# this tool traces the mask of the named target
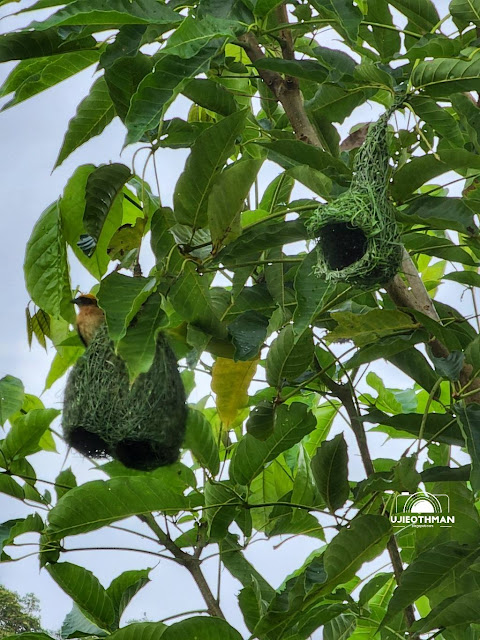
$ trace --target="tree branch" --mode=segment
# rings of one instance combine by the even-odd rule
[[[298,79],[288,76],[284,80],[279,73],[263,69],[258,69],[259,74],[277,100],[281,103],[298,139],[322,149],[320,140],[304,109],[303,99],[299,87]],[[266,57],[253,33],[249,32],[240,37],[239,41],[253,64]],[[284,35],[280,37],[283,55],[293,56],[287,59],[294,59],[292,38],[285,35],[288,29],[281,31]]]
[[[210,616],[226,619],[204,576],[200,566],[201,562],[200,559],[185,552],[177,546],[167,533],[166,534],[151,515],[145,515],[143,516],[138,516],[140,520],[146,524],[155,534],[160,542],[173,556],[176,562],[184,567],[189,571],[197,586],[204,600]]]
[[[362,460],[367,476],[369,476],[374,473],[374,468],[372,459],[369,451],[367,439],[361,418],[353,399],[353,395],[351,389],[346,385],[339,384],[334,381],[328,376],[324,375],[321,380],[339,400],[345,408],[349,417],[351,427],[354,433],[360,452]],[[394,572],[395,578],[398,585],[403,571],[403,566],[398,546],[394,535],[392,535],[387,544],[387,548]],[[406,622],[409,627],[415,622],[415,614],[412,604],[404,610]]]
[[[441,323],[440,319],[432,301],[409,255],[404,248],[404,256],[402,264],[402,268],[410,288],[408,288],[402,277],[398,274],[384,287],[396,306],[420,311],[435,321]],[[480,378],[476,377],[472,379],[473,367],[469,364],[464,364],[459,375],[459,381],[464,391],[472,394],[465,397],[465,403],[480,402]],[[450,354],[449,350],[438,338],[432,338],[429,342],[429,346],[434,356],[438,358],[447,358]],[[478,392],[470,393],[477,390]]]

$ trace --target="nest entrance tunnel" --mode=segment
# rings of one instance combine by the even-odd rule
[[[318,244],[328,268],[333,271],[340,271],[357,262],[364,256],[367,250],[367,239],[361,228],[345,222],[334,222],[325,225],[321,228],[318,240]]]

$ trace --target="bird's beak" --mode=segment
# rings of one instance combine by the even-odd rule
[[[78,303],[78,299],[72,299],[71,298],[70,303],[75,304],[76,304]]]

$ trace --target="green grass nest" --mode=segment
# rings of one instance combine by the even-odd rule
[[[396,105],[371,126],[364,143],[355,157],[353,179],[349,189],[334,201],[317,209],[307,223],[308,230],[317,240],[317,250],[318,260],[314,272],[328,282],[344,282],[365,288],[378,287],[389,281],[398,271],[401,265],[402,251],[398,229],[395,218],[395,209],[388,196],[389,157],[386,139],[388,120]]]
[[[176,461],[184,438],[187,412],[185,393],[175,357],[163,334],[159,334],[153,363],[148,372],[140,374],[131,386],[126,364],[114,351],[114,346],[108,335],[106,326],[101,326],[91,343],[72,369],[67,382],[64,399],[63,428],[65,438],[69,445],[86,455],[93,457],[111,456],[128,467],[143,470],[150,470]]]

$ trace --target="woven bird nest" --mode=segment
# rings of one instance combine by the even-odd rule
[[[123,359],[116,355],[105,324],[97,332],[84,354],[76,363],[69,376],[65,390],[63,420],[63,428],[66,442],[85,455],[96,457],[111,456],[130,468],[149,470],[175,462],[178,458],[185,431],[187,411],[185,393],[175,357],[164,336],[160,334],[157,340],[154,361],[148,372],[139,375],[131,387],[126,365]]]
[[[385,284],[398,272],[401,262],[402,251],[399,234],[395,218],[395,210],[388,196],[388,185],[389,157],[386,139],[388,121],[393,111],[398,107],[398,102],[375,123],[371,125],[364,143],[355,157],[353,178],[350,188],[333,202],[319,207],[307,222],[308,231],[317,239],[318,261],[314,273],[328,282],[346,282],[356,286],[368,288]]]

